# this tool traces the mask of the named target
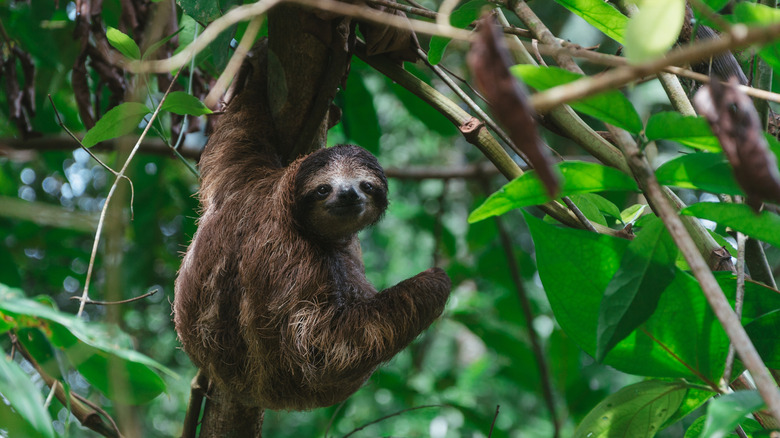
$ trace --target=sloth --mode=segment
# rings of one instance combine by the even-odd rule
[[[200,199],[202,212],[195,235],[187,250],[175,284],[174,323],[184,350],[209,379],[248,406],[286,410],[305,410],[340,403],[361,387],[375,369],[409,344],[441,314],[450,293],[451,281],[442,269],[432,268],[380,292],[366,279],[357,232],[379,221],[387,207],[388,182],[375,156],[355,145],[342,145],[320,149],[285,166],[267,126],[268,114],[263,86],[252,86],[254,79],[234,96],[209,141],[201,159]]]

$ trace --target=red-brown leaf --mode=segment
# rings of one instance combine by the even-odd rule
[[[528,159],[529,163],[536,171],[551,198],[555,198],[559,190],[559,182],[557,176],[551,170],[544,149],[544,145],[538,134],[533,110],[527,100],[525,91],[509,72],[510,60],[508,52],[504,46],[502,36],[496,24],[488,17],[482,17],[477,28],[478,38],[473,42],[467,58],[468,64],[475,78],[477,87],[485,97],[494,116],[507,130],[510,138]]]
[[[778,172],[777,159],[769,149],[758,114],[750,98],[739,89],[737,80],[733,77],[728,84],[724,85],[714,79],[710,86],[704,87],[694,96],[694,104],[698,112],[706,117],[714,134],[718,137],[725,155],[730,163],[736,179],[747,195],[747,204],[757,211],[764,200],[780,204],[780,172]]]

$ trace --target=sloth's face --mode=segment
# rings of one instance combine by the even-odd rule
[[[386,209],[387,203],[387,183],[381,168],[371,154],[355,146],[339,146],[325,152],[333,151],[326,161],[322,163],[322,157],[314,157],[322,166],[306,166],[307,157],[299,171],[303,177],[297,187],[298,220],[304,231],[313,233],[328,240],[339,240],[348,238],[360,230],[378,221]],[[313,173],[304,174],[307,170]]]

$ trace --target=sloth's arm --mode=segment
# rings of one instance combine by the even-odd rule
[[[345,309],[338,327],[344,331],[337,336],[349,339],[354,352],[367,360],[362,365],[367,368],[376,366],[390,359],[404,348],[436,319],[443,310],[450,292],[451,282],[446,273],[438,268],[432,268],[381,292],[367,300]]]

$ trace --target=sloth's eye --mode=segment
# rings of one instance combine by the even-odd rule
[[[370,193],[374,190],[374,186],[371,183],[367,182],[362,182],[360,185],[362,191],[363,191],[366,193]]]
[[[332,189],[330,185],[325,184],[318,186],[316,189],[316,193],[321,196],[326,196],[330,193]]]

